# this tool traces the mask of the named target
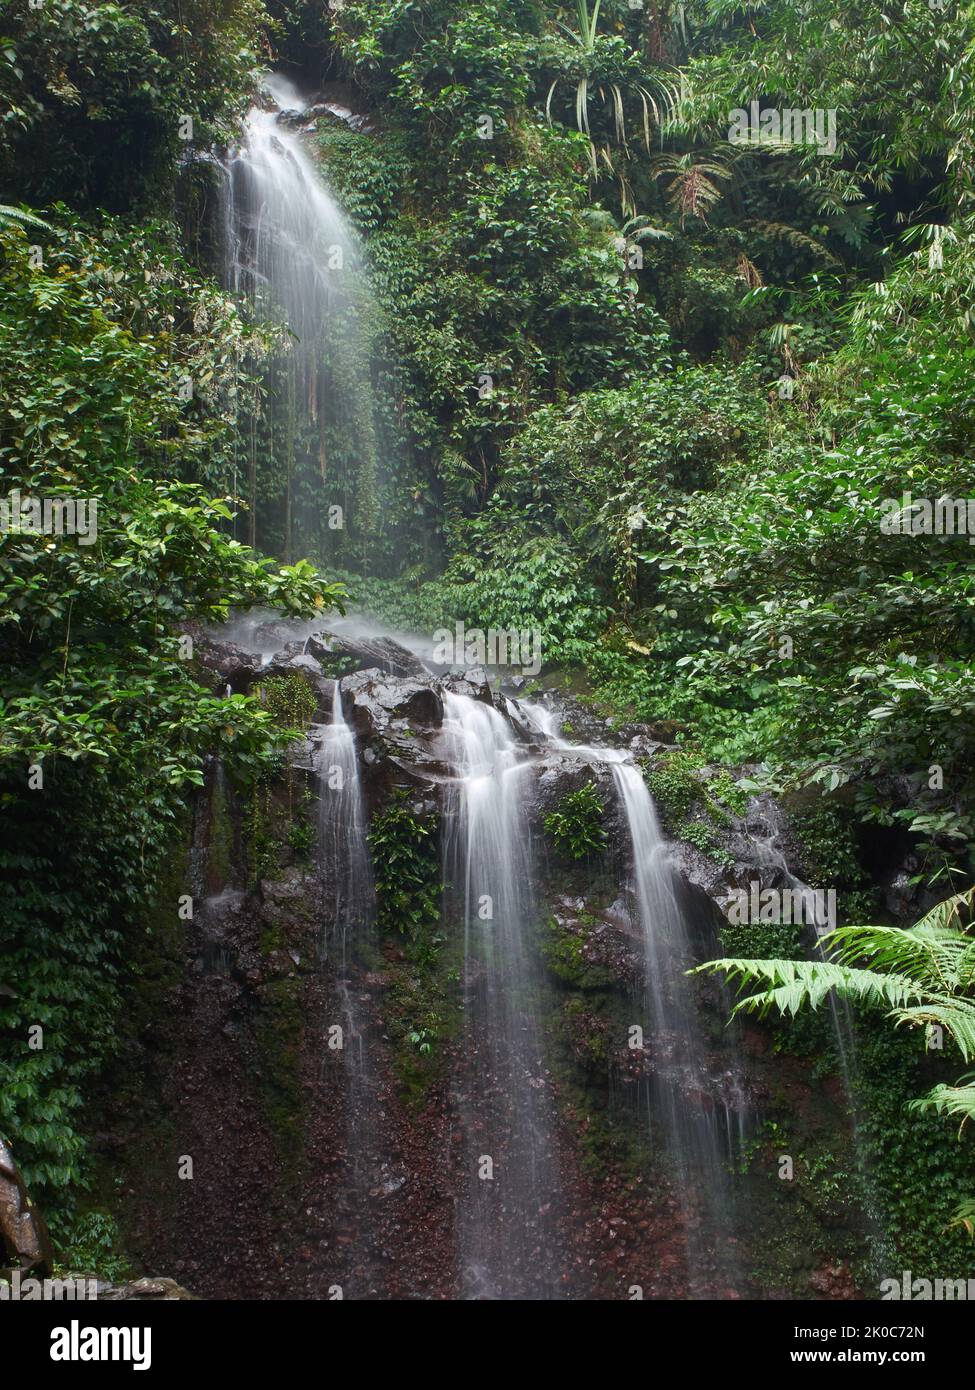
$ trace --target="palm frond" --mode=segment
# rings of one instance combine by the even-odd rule
[[[818,239],[788,224],[758,219],[749,219],[743,224],[754,229],[763,235],[786,241],[796,248],[808,251],[833,264],[839,264],[839,259]]]

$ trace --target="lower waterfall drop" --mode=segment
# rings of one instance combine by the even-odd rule
[[[677,884],[652,797],[640,769],[628,752],[601,746],[572,745],[559,735],[557,718],[546,707],[522,701],[519,706],[547,742],[567,755],[609,766],[626,824],[631,848],[636,924],[642,933],[645,968],[645,1048],[651,1063],[650,1118],[652,1135],[669,1158],[677,1198],[682,1212],[689,1297],[708,1296],[716,1278],[724,1289],[736,1285],[739,1264],[729,1237],[732,1229],[733,1195],[728,1164],[735,1155],[738,1140],[727,1103],[714,1094],[704,1050],[704,1023],[697,1004],[695,986],[686,974],[695,963],[688,913],[679,901]]]
[[[446,802],[445,875],[449,902],[463,914],[466,1009],[466,1057],[459,1104],[467,1135],[466,1176],[458,1219],[463,1293],[465,1298],[539,1299],[557,1297],[563,1264],[555,1226],[558,1186],[554,1107],[544,1061],[541,1009],[541,974],[534,947],[536,912],[528,826],[524,808],[523,781],[530,769],[506,719],[487,702],[446,691],[444,695],[444,734],[453,780],[448,784]]]
[[[355,971],[374,944],[374,899],[364,807],[354,732],[344,719],[340,681],[333,682],[331,721],[324,726],[318,763],[319,793],[318,867],[321,884],[322,956],[333,964],[342,1035],[340,1054],[344,1064],[349,1119],[346,1140],[353,1201],[364,1202],[379,1159],[374,1152],[377,1130],[374,1084],[365,1034],[365,1024],[355,986]]]

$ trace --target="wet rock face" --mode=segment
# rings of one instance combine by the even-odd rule
[[[483,668],[436,675],[406,646],[366,625],[363,632],[332,633],[325,628],[271,617],[264,621],[237,620],[224,635],[197,629],[193,634],[200,666],[212,675],[215,691],[251,692],[266,678],[300,675],[316,694],[316,712],[304,746],[292,751],[294,766],[314,777],[332,708],[337,675],[340,670],[344,717],[355,732],[359,746],[364,789],[370,809],[381,803],[393,785],[417,787],[439,804],[451,773],[442,736],[444,691],[491,704],[504,715],[534,768],[525,779],[527,819],[541,840],[545,817],[557,810],[563,797],[587,784],[595,784],[604,807],[605,850],[599,868],[624,882],[631,873],[628,829],[610,766],[585,754],[585,746],[616,749],[651,767],[665,755],[676,729],[652,724],[618,723],[558,689],[534,690],[529,699],[508,680],[496,691]],[[783,888],[793,882],[800,855],[787,815],[770,797],[755,797],[742,815],[729,813],[710,825],[712,847],[676,836],[680,826],[664,824],[669,856],[687,891],[697,918],[710,925],[732,892],[758,880],[763,888]],[[550,873],[575,878],[575,868],[547,846]],[[705,767],[698,774],[703,784],[725,770]],[[889,894],[905,896],[901,882],[894,877]],[[583,749],[560,747],[560,740]]]
[[[25,1185],[18,1170],[10,1147],[0,1138],[0,1240],[4,1257],[4,1269],[28,1271],[35,1277],[43,1277],[50,1274],[53,1264],[53,1251],[45,1223],[39,1211],[32,1205]]]
[[[560,949],[550,954],[550,963],[554,964],[556,973],[565,981],[583,989],[596,988],[611,984],[633,990],[643,988],[644,956],[642,934],[622,901],[618,900],[604,909],[595,912],[585,897],[559,896],[552,901],[552,912]]]
[[[448,914],[432,928],[446,938],[442,966],[422,964],[391,927],[338,980],[339,955],[325,944],[321,871],[314,847],[255,870],[242,849],[244,806],[210,774],[202,796],[200,852],[204,902],[179,938],[180,967],[152,1045],[145,1050],[148,1119],[137,1112],[111,1115],[113,1161],[125,1154],[132,1254],[140,1267],[175,1276],[104,1288],[105,1301],[188,1297],[327,1298],[338,1283],[354,1298],[455,1298],[459,1296],[457,1212],[466,1181],[460,1098],[482,1080],[483,1054],[445,1026],[427,1070],[402,1031],[432,1009],[451,1021],[459,993],[481,987],[478,962],[454,971],[464,947]],[[321,761],[338,673],[344,718],[355,732],[366,815],[383,810],[400,788],[417,818],[452,809],[445,793],[456,773],[443,727],[445,691],[489,703],[508,719],[519,758],[538,909],[537,944],[547,1006],[547,1069],[526,1082],[552,1094],[563,1192],[553,1198],[566,1240],[565,1296],[620,1298],[636,1282],[654,1297],[687,1298],[681,1197],[643,1138],[656,1089],[677,1075],[695,1112],[723,1114],[747,1138],[751,1118],[781,1106],[831,1137],[843,1123],[844,1103],[809,1085],[806,1060],[781,1059],[754,1021],[740,1040],[728,1026],[729,1003],[716,980],[699,977],[693,988],[706,1003],[702,1067],[680,1071],[682,1037],[661,1029],[646,1048],[629,1045],[629,1029],[642,1019],[647,949],[635,907],[631,836],[609,762],[558,742],[617,749],[651,765],[666,761],[665,728],[610,723],[570,696],[494,692],[483,670],[436,675],[390,638],[331,637],[306,625],[272,621],[233,627],[233,641],[201,640],[198,654],[216,689],[253,690],[270,675],[300,674],[318,694],[318,711],[282,778],[263,821],[277,839],[301,806],[314,838]],[[657,804],[694,927],[694,953],[715,955],[717,905],[732,884],[785,882],[796,856],[787,821],[757,797],[713,821],[715,855],[677,837],[684,814],[665,819],[662,793]],[[851,1284],[832,1253],[841,1248],[815,1212],[805,1265],[781,1275],[782,1296],[849,1298]],[[544,824],[568,794],[594,784],[604,807],[605,847],[574,860]],[[762,1230],[778,1231],[782,1202],[771,1148],[752,1184],[763,1197]],[[355,1073],[356,1047],[333,1051],[330,1028],[347,1022],[350,999],[368,1068]],[[721,1252],[709,1251],[700,1279],[717,1296],[734,1296],[720,1281]],[[191,1184],[174,1180],[169,1153],[193,1154],[198,1173]],[[216,863],[216,805],[223,801],[229,869]],[[360,1118],[365,1104],[377,1121],[363,1143]],[[695,769],[693,776],[719,776],[721,769]]]
[[[355,732],[360,744],[366,793],[372,803],[391,782],[436,788],[448,777],[449,769],[445,763],[442,737],[443,703],[439,691],[431,678],[398,677],[374,669],[357,672],[342,681],[343,705],[346,720]]]
[[[422,662],[414,654],[391,638],[382,637],[372,638],[367,637],[353,638],[347,636],[323,633],[314,635],[307,640],[307,652],[321,661],[338,656],[346,656],[363,668],[374,668],[392,676],[421,678],[427,675]]]
[[[366,669],[346,678],[343,682],[344,707],[346,718],[358,735],[366,740],[391,736],[394,740],[408,728],[410,734],[432,734],[441,727],[443,720],[443,703],[440,695],[428,676],[424,679],[395,677],[376,669]]]
[[[256,679],[261,668],[261,655],[249,652],[232,642],[217,644],[211,643],[202,638],[198,638],[195,645],[197,658],[204,671],[213,675],[215,688],[221,691],[229,684],[233,693],[247,693]]]

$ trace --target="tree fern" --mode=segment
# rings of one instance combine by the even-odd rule
[[[822,937],[823,952],[831,958],[813,961],[722,959],[705,963],[694,972],[721,972],[744,988],[757,986],[757,991],[739,1000],[734,1010],[766,1015],[771,1009],[792,1016],[804,1007],[817,1008],[831,993],[866,1006],[884,1008],[895,1026],[942,1028],[953,1040],[965,1061],[975,1059],[975,936],[971,933],[975,894],[975,887],[940,903],[910,929],[876,926],[847,926]],[[913,1109],[961,1119],[961,1129],[975,1114],[975,1073],[968,1073],[953,1086],[941,1084],[910,1105]],[[952,1224],[961,1225],[975,1238],[975,1200],[966,1200],[955,1212]]]

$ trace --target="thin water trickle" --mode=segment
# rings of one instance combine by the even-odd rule
[[[319,861],[323,879],[323,956],[334,959],[341,974],[347,973],[350,946],[360,939],[372,919],[372,888],[365,813],[354,732],[344,718],[340,680],[333,684],[331,720],[323,729],[318,765],[319,781]]]
[[[345,720],[340,680],[333,683],[331,721],[324,726],[318,761],[319,804],[318,868],[321,885],[322,955],[332,966],[342,1031],[341,1050],[348,1102],[348,1161],[354,1197],[364,1202],[378,1161],[373,1151],[376,1135],[375,1079],[369,1056],[366,1025],[356,987],[356,975],[372,952],[375,914],[365,812],[354,732]]]
[[[630,838],[636,922],[641,929],[644,948],[646,991],[646,1046],[651,1062],[651,1124],[670,1161],[677,1197],[684,1213],[689,1293],[703,1292],[717,1268],[726,1287],[737,1281],[737,1261],[728,1240],[733,1226],[733,1196],[729,1167],[742,1137],[743,1089],[738,1076],[711,1077],[703,1043],[704,1026],[693,985],[686,974],[695,962],[688,915],[678,897],[676,874],[671,866],[653,800],[642,773],[628,752],[594,745],[573,745],[560,736],[557,717],[543,705],[521,702],[519,706],[549,745],[569,756],[608,765]],[[704,1271],[704,1256],[711,1268]]]
[[[863,1115],[858,1097],[858,1063],[854,1019],[849,1000],[831,990],[827,997],[837,1057],[850,1116],[854,1155],[866,1202],[868,1219],[877,1233],[885,1224],[880,1196],[867,1162],[862,1134]],[[824,916],[822,902],[813,889],[791,872],[780,844],[782,829],[780,813],[777,807],[753,812],[753,821],[759,819],[759,831],[749,828],[748,838],[758,863],[772,869],[799,898],[803,921],[813,925],[815,932],[815,950],[821,960],[830,961],[822,939],[830,925]]]

